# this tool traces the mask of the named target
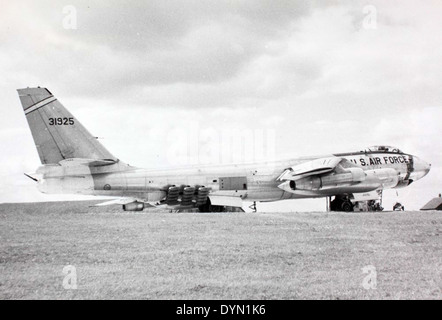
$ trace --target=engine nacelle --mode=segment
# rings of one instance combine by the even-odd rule
[[[334,173],[316,176],[311,176],[296,180],[292,180],[286,181],[277,187],[285,191],[303,196],[322,196],[331,194],[356,193],[372,191],[381,188],[394,188],[398,183],[399,178],[397,171],[391,168],[364,171],[359,168],[347,168],[344,172],[338,173]]]
[[[385,169],[381,169],[369,170],[365,171],[368,177],[371,177],[379,179],[380,183],[381,183],[383,188],[393,188],[397,186],[399,182],[399,175],[397,171],[395,169],[391,168],[383,168]]]
[[[343,173],[334,174],[329,174],[321,176],[312,176],[304,178],[297,180],[292,180],[289,184],[291,189],[294,190],[300,189],[301,190],[318,190],[322,189],[336,186],[349,185],[360,182],[365,181],[366,175],[362,169],[358,168],[349,168]]]
[[[131,203],[130,203],[123,205],[123,210],[126,211],[142,211],[144,208],[144,203],[140,202],[133,202]]]

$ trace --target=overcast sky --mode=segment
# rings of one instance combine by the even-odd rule
[[[1,163],[0,172],[0,202],[60,200],[67,198],[39,194],[32,181],[25,178],[22,172],[34,172],[40,162],[16,92],[17,87],[45,86],[118,158],[133,165],[152,168],[167,165],[227,162],[232,159],[213,142],[215,138],[233,132],[252,138],[252,153],[245,146],[241,160],[249,160],[248,155],[267,157],[305,156],[360,150],[371,145],[385,144],[396,146],[431,163],[432,169],[428,176],[405,189],[384,193],[387,207],[399,199],[408,209],[418,209],[442,190],[441,122],[442,118],[442,2],[436,1],[151,1],[4,1],[0,13],[0,91],[2,98],[0,124]],[[326,207],[323,200],[303,200],[274,205],[261,205],[264,210],[314,210]]]

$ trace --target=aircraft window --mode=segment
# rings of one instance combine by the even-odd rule
[[[368,148],[367,147],[368,151],[387,152],[401,153],[403,152],[399,149],[391,146],[372,146]]]

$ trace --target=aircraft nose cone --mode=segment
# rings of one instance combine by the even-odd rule
[[[422,169],[425,173],[425,175],[428,174],[431,168],[431,164],[428,163],[422,160],[419,160],[423,163],[421,163]]]
[[[414,168],[416,173],[416,177],[417,179],[421,179],[422,178],[428,174],[431,168],[431,164],[428,163],[416,157],[415,159],[415,163]]]
[[[427,164],[427,165],[424,171],[425,171],[425,175],[428,174],[431,168],[431,164]]]

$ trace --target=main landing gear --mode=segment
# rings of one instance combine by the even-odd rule
[[[226,207],[224,206],[212,205],[210,199],[208,198],[205,204],[202,205],[198,207],[199,211],[202,212],[226,212]]]
[[[335,198],[334,200],[330,202],[330,211],[339,211],[350,212],[354,211],[354,207],[348,196],[335,196]]]
[[[244,212],[243,208],[227,206],[213,205],[211,203],[210,198],[208,198],[205,204],[198,206],[199,211],[202,212]]]

